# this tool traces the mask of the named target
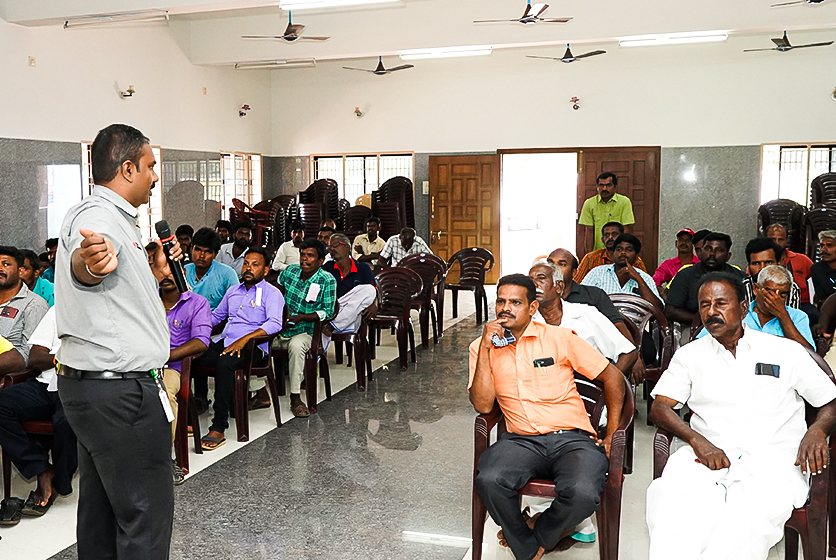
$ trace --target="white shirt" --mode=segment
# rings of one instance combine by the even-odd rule
[[[241,253],[237,259],[233,255],[233,243],[228,243],[221,246],[221,248],[215,259],[216,260],[233,268],[236,272],[240,280],[242,273],[243,264],[246,254],[246,250]]]
[[[744,328],[744,335],[738,342],[735,357],[710,335],[692,342],[676,351],[669,367],[662,375],[652,392],[652,397],[665,396],[688,405],[692,412],[691,427],[727,454],[734,450],[740,450],[761,460],[766,459],[774,465],[789,467],[794,463],[800,442],[807,430],[804,400],[818,408],[836,399],[836,386],[797,342]],[[778,365],[779,377],[755,374],[757,363]]]
[[[272,270],[281,271],[291,264],[300,264],[300,258],[299,249],[294,245],[292,240],[284,243],[280,246],[272,263]]]
[[[596,350],[612,362],[616,362],[621,354],[626,354],[636,350],[635,345],[623,336],[613,324],[593,306],[562,301],[563,315],[559,326],[571,329],[581,338]],[[533,320],[545,323],[539,310],[533,315]]]
[[[55,315],[55,307],[53,306],[48,311],[37,326],[33,333],[28,340],[30,347],[34,345],[41,346],[49,349],[52,355],[56,355],[61,343],[58,337]],[[47,391],[52,392],[57,391],[57,381],[56,370],[53,368],[43,372],[37,377],[38,381],[47,384]]]
[[[368,234],[359,234],[354,240],[352,247],[352,256],[356,261],[362,255],[353,248],[358,245],[362,247],[365,256],[374,253],[380,253],[385,245],[385,241],[378,235],[374,242],[369,241]],[[375,266],[377,263],[377,258],[367,263],[371,266]]]

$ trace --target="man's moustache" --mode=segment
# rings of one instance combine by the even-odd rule
[[[505,318],[505,317],[513,319],[515,316],[509,313],[501,313],[496,317],[501,318]]]
[[[705,321],[706,326],[707,325],[714,324],[725,325],[726,323],[724,320],[718,317],[711,317]]]

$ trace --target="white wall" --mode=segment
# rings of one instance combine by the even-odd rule
[[[571,64],[525,58],[525,53],[561,57],[562,49],[530,49],[498,52],[486,57],[415,61],[416,68],[384,76],[342,70],[340,63],[321,63],[316,69],[273,70],[273,154],[282,155],[335,152],[413,150],[417,152],[481,151],[502,148],[618,145],[704,146],[755,145],[772,142],[805,142],[836,141],[836,103],[829,98],[836,84],[836,46],[787,52],[742,53],[743,48],[770,47],[768,37],[734,37],[723,43],[623,49],[612,44],[602,45],[610,53]],[[832,39],[836,32],[798,32],[791,38],[795,44]],[[573,112],[569,99],[573,96],[581,97],[581,110]],[[366,113],[360,120],[352,114],[356,105]],[[575,54],[598,47],[586,44],[577,48]],[[384,59],[388,66],[402,64],[397,58]],[[372,68],[376,61],[368,60],[358,63]]]
[[[271,115],[270,78],[266,73],[236,71],[230,68],[207,68],[193,65],[175,41],[170,28],[160,25],[63,30],[59,27],[25,28],[0,20],[0,137],[79,142],[92,140],[99,129],[113,122],[123,122],[141,129],[154,144],[169,148],[215,151],[230,150],[269,153],[271,144]],[[132,99],[121,99],[117,92],[126,88],[133,84],[137,92]],[[247,117],[239,118],[237,109],[247,102],[253,109]],[[28,56],[36,57],[37,67],[28,67]],[[204,85],[209,95],[202,95]]]

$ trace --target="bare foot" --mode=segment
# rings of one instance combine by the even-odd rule
[[[533,529],[535,523],[537,519],[542,513],[537,513],[532,516],[528,515],[529,510],[527,507],[522,513],[523,518],[530,529]],[[503,547],[508,548],[508,544],[504,537],[504,533],[501,529],[497,534],[497,537],[499,541],[499,545]]]
[[[538,550],[537,554],[531,559],[534,560],[540,560],[546,552],[544,548],[540,547]]]
[[[35,492],[35,498],[39,506],[46,506],[53,491],[52,482],[54,478],[54,471],[51,465],[37,476],[38,483]]]

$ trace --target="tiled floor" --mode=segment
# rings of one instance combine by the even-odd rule
[[[190,456],[192,471],[185,484],[175,489],[176,509],[171,559],[429,559],[470,560],[470,506],[472,471],[473,411],[466,396],[467,346],[482,330],[474,325],[473,300],[465,295],[460,303],[460,324],[453,326],[448,305],[445,334],[438,345],[418,352],[418,364],[401,373],[396,365],[382,366],[397,357],[394,338],[385,333],[374,368],[379,368],[366,393],[355,392],[353,369],[332,364],[333,402],[321,404],[318,414],[303,420],[289,417],[287,397],[281,400],[283,427],[277,430],[270,410],[251,413],[251,442],[234,442],[234,427],[226,445],[214,452]],[[15,528],[0,530],[0,557],[20,560],[75,559],[75,497],[58,500],[49,513],[41,519],[25,519]],[[648,540],[645,522],[645,492],[651,477],[650,456],[652,429],[645,425],[642,400],[636,428],[635,472],[625,479],[619,556],[624,560],[646,560]],[[485,534],[484,560],[511,560],[510,552],[497,546],[495,524],[488,518]],[[597,544],[584,544],[546,558],[598,559]],[[16,475],[12,494],[22,496],[32,487]],[[783,550],[772,549],[769,560],[783,557]],[[208,415],[201,418],[205,431]]]

